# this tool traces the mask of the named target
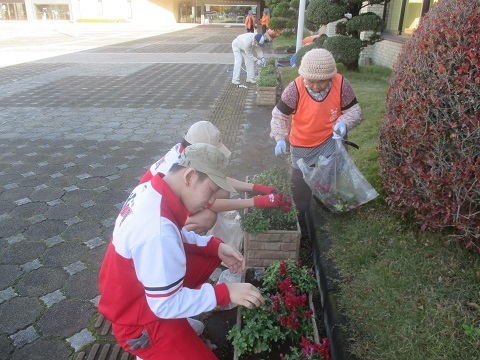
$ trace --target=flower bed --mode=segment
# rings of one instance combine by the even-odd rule
[[[250,209],[243,214],[241,224],[244,231],[244,236],[243,251],[247,267],[264,267],[275,261],[291,259],[297,260],[300,246],[301,232],[297,217],[297,212],[291,200],[291,190],[288,181],[288,175],[286,169],[274,167],[252,178],[247,178],[247,182],[251,181],[258,183],[273,185],[283,194],[283,204],[281,208],[277,209],[262,209],[258,208]]]
[[[292,260],[272,263],[266,270],[253,268],[247,269],[244,280],[258,286],[266,300],[265,304],[255,309],[238,308],[237,324],[230,331],[228,336],[235,348],[234,360],[267,359],[330,359],[328,339],[323,339],[320,343],[311,295],[316,289],[316,281],[312,270],[302,266]]]

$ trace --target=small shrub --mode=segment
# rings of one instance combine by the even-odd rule
[[[249,233],[259,233],[274,229],[277,230],[293,230],[297,228],[297,211],[291,201],[292,193],[288,178],[288,171],[282,168],[274,167],[252,177],[249,182],[275,186],[283,195],[285,203],[283,208],[263,209],[265,208],[251,208],[247,213],[242,216],[241,223],[242,229]]]
[[[363,44],[362,40],[348,36],[338,35],[326,39],[323,44],[323,48],[331,52],[337,62],[344,64],[347,70],[356,70],[358,67],[358,59],[363,48]]]
[[[477,0],[445,0],[435,5],[424,18],[400,54],[392,76],[387,97],[386,118],[379,131],[380,173],[383,179],[387,203],[404,216],[411,215],[421,226],[422,230],[456,229],[458,236],[465,241],[468,247],[480,248],[480,60],[479,51],[480,45],[480,8]]]
[[[298,51],[297,51],[295,59],[295,64],[297,68],[300,66],[302,59],[306,52],[307,52],[317,47],[316,44],[311,44],[303,47]]]
[[[276,87],[277,85],[277,76],[274,74],[269,74],[265,75],[262,75],[258,77],[257,82],[257,86],[264,87]]]
[[[275,67],[270,65],[268,65],[264,67],[259,69],[259,76],[271,75],[276,73]]]

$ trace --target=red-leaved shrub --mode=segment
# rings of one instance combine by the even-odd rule
[[[400,212],[403,216],[410,215],[420,224],[422,230],[438,230],[454,228],[456,235],[464,240],[469,248],[480,249],[480,131],[479,123],[480,113],[480,8],[478,0],[441,0],[423,18],[419,27],[405,45],[396,63],[388,91],[386,117],[379,134],[380,170],[387,195],[386,199],[391,208]]]

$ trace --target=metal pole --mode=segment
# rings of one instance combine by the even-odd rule
[[[303,33],[304,25],[305,10],[306,4],[306,0],[300,0],[299,9],[299,13],[297,29],[296,50],[297,53],[301,48],[302,46]]]

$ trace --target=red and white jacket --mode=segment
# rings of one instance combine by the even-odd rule
[[[177,163],[180,158],[182,153],[184,149],[179,142],[161,158],[150,167],[143,176],[141,180],[140,179],[140,184],[148,181],[152,179],[154,175],[158,173],[165,174],[169,171],[173,164]]]
[[[207,256],[218,256],[218,250],[221,240],[210,236],[201,236],[182,228],[189,213],[168,185],[160,175],[155,175],[152,180],[137,186],[129,196],[116,220],[113,236],[100,270],[100,286],[101,296],[98,310],[113,323],[125,325],[142,325],[159,319],[186,318],[211,310],[218,305],[227,304],[230,300],[226,284],[214,285],[206,283],[195,289],[183,287],[183,282],[186,271],[186,251]]]

